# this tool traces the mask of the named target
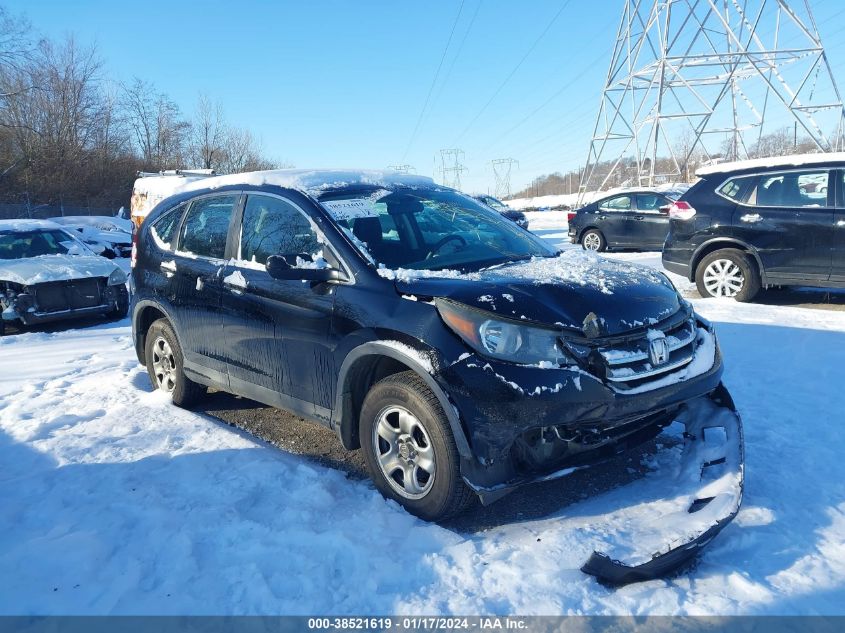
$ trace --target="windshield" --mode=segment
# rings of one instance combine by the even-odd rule
[[[18,231],[0,233],[0,259],[8,260],[35,257],[43,255],[80,254],[87,254],[85,247],[71,236],[63,231],[55,229],[51,230],[40,230]]]
[[[401,268],[434,270],[447,268],[468,271],[517,260],[556,255],[555,251],[542,241],[477,201],[452,190],[399,188],[391,190],[374,188],[328,193],[319,198],[321,203],[360,248],[377,264],[393,269]]]

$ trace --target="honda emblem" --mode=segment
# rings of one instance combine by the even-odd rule
[[[659,366],[668,361],[669,351],[665,336],[661,334],[661,336],[650,340],[649,345],[649,358],[653,366]]]

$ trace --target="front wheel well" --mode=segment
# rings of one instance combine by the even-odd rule
[[[360,448],[359,427],[359,418],[364,399],[373,385],[388,376],[411,370],[412,368],[396,359],[385,355],[375,354],[369,354],[358,359],[351,365],[345,375],[342,387],[342,409],[341,440],[345,448],[352,450]]]

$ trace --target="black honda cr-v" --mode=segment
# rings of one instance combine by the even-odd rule
[[[155,386],[171,394],[174,403],[187,406],[211,386],[289,410],[334,429],[346,449],[362,448],[376,488],[422,518],[438,519],[462,510],[475,495],[488,503],[526,482],[553,478],[600,461],[651,438],[675,420],[686,420],[687,436],[706,448],[705,427],[726,426],[722,443],[684,455],[705,460],[684,475],[711,467],[725,470],[689,494],[691,522],[664,552],[635,573],[608,558],[596,558],[589,571],[619,580],[619,574],[652,575],[690,554],[689,541],[705,542],[737,512],[741,495],[741,431],[729,396],[721,384],[722,360],[712,327],[696,315],[662,273],[580,252],[562,255],[483,204],[427,178],[380,172],[278,171],[209,178],[160,203],[138,231],[133,270],[133,331],[137,354]]]
[[[664,268],[695,281],[701,296],[732,297],[740,301],[751,301],[762,287],[802,285],[845,288],[845,153],[800,155],[719,164],[698,171],[699,181],[670,208],[670,230],[662,252]]]

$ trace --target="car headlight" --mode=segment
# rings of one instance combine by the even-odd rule
[[[503,319],[494,314],[450,301],[437,299],[435,304],[442,319],[465,343],[482,355],[496,359],[521,364],[537,364],[550,363],[556,366],[574,364],[574,360],[563,351],[560,344],[560,332],[556,330],[525,325],[519,322]]]
[[[127,279],[127,275],[119,268],[115,268],[109,276],[108,281],[108,285],[115,285],[124,284]]]

